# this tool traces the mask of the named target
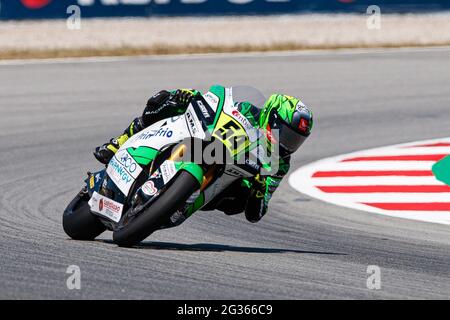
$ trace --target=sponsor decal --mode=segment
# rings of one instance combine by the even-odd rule
[[[159,169],[161,173],[164,183],[166,183],[175,175],[177,171],[174,162],[170,160],[166,160],[160,167]]]
[[[254,128],[246,117],[236,109],[233,109],[231,113],[238,122],[242,124],[245,129],[249,131],[254,130]]]
[[[124,152],[120,157],[120,160],[123,165],[128,171],[128,172],[133,173],[137,170],[138,166],[137,164],[128,152]]]
[[[167,128],[160,128],[157,130],[153,130],[140,133],[137,137],[137,139],[144,140],[150,139],[154,137],[165,137],[169,138],[172,137],[173,133],[173,131]]]
[[[260,170],[261,166],[257,163],[254,161],[250,159],[246,158],[245,161],[245,163],[254,169],[258,171]]]
[[[136,179],[140,173],[141,173],[142,169],[128,152],[127,150],[120,150],[115,154],[116,159],[119,159],[119,163],[125,168],[127,172],[131,174],[132,178]]]
[[[305,104],[301,101],[299,101],[296,106],[296,110],[300,112],[304,111],[308,113],[309,113],[307,108]]]
[[[258,14],[276,11],[282,13],[287,13],[311,11],[311,6],[313,11],[344,11],[361,12],[361,3],[367,1],[345,0],[319,1],[309,0],[299,5],[300,1],[288,0],[152,0],[38,0],[2,0],[0,6],[11,6],[13,10],[1,10],[1,18],[33,18],[33,11],[39,11],[39,16],[46,18],[66,18],[66,10],[61,10],[71,5],[78,5],[82,10],[84,15],[91,17],[124,16],[148,16],[151,11],[151,16],[189,14],[203,15],[235,13],[240,14]],[[383,1],[384,5],[397,12],[409,12],[409,6],[398,6],[397,1]],[[415,0],[410,2],[416,3],[425,8],[435,9],[434,1]],[[449,9],[448,1],[438,1],[443,9]],[[22,5],[24,10],[14,10],[14,5]]]
[[[26,8],[31,9],[40,9],[50,4],[51,0],[21,0],[21,2]]]
[[[198,126],[197,121],[194,120],[194,117],[190,111],[187,111],[186,114],[186,120],[188,124],[189,128],[189,130],[191,133],[191,135],[196,136],[199,130],[199,124]]]
[[[159,170],[156,170],[151,176],[151,178],[155,179],[159,179],[161,176],[161,174]]]
[[[94,192],[91,198],[88,203],[91,209],[91,211],[99,214],[114,221],[115,222],[119,222],[122,214],[123,209],[123,205],[120,203],[106,197],[96,192]]]
[[[127,195],[134,181],[138,177],[142,170],[142,168],[136,163],[127,150],[119,150],[116,154],[111,160],[109,164],[108,163],[107,173],[120,190],[126,195]]]
[[[231,166],[227,168],[225,172],[226,173],[232,176],[238,177],[247,176],[249,175],[249,173],[239,170],[235,167],[233,166]]]
[[[206,107],[201,100],[198,100],[197,103],[200,108],[200,109],[202,113],[205,118],[210,118],[210,115]]]
[[[108,166],[108,174],[111,175],[113,172],[112,176],[117,177],[126,183],[128,183],[132,181],[132,177],[131,176],[126,170],[116,159],[117,158],[112,158]],[[109,170],[110,168],[113,170]]]
[[[92,189],[95,187],[95,178],[92,174],[89,180],[89,188]]]
[[[197,5],[204,3],[213,2],[213,0],[147,0],[77,0],[78,5],[83,6],[91,6],[97,3],[103,6],[121,6],[125,5],[136,6],[147,6],[153,3],[156,5],[168,5],[172,4],[193,5]],[[264,2],[270,4],[278,2],[290,2],[293,0],[266,0],[262,1],[246,0],[228,0],[224,1],[221,1],[221,6],[224,3],[228,3],[234,5],[245,5],[254,2],[258,5],[258,2]],[[337,0],[337,2],[346,3],[351,3],[357,0]],[[28,2],[43,2],[46,0],[21,0]]]
[[[158,191],[158,190],[155,186],[153,181],[150,180],[143,184],[141,188],[144,193],[145,194],[150,196],[154,196]]]
[[[219,98],[214,94],[210,92],[207,92],[207,93],[203,95],[203,97],[206,101],[213,109],[215,112],[217,109],[217,107],[219,102]]]
[[[151,0],[77,0],[78,4],[82,6],[91,6],[98,2],[102,5],[107,6],[131,5],[136,6],[144,6],[149,4],[153,1]],[[166,1],[164,2],[170,2],[170,0]],[[182,2],[187,0],[181,0]]]

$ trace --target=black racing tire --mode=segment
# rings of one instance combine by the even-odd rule
[[[185,170],[181,170],[164,192],[162,192],[151,206],[122,228],[118,229],[113,232],[113,241],[118,245],[124,247],[130,247],[137,244],[146,238],[160,227],[171,215],[184,206],[189,197],[199,188],[199,184],[195,177]]]
[[[78,194],[70,203],[64,212],[62,222],[65,233],[74,240],[92,240],[102,233],[106,230],[106,226],[103,225],[99,218],[91,213],[88,203],[87,194]]]

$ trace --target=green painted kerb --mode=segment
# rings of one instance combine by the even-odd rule
[[[448,185],[450,185],[450,156],[448,156],[435,163],[432,167],[432,171],[437,180],[441,181]]]

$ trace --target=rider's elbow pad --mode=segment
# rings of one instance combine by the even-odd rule
[[[171,95],[169,91],[165,90],[162,90],[154,95],[148,99],[146,106],[149,108],[152,108],[157,107],[164,103],[170,96]]]
[[[159,92],[153,96],[148,100],[142,116],[142,121],[145,128],[156,122],[160,120],[165,118],[170,112],[168,112],[164,109],[167,109],[165,103],[170,97],[170,92],[164,90]]]

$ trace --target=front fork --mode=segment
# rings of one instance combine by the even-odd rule
[[[175,177],[177,172],[183,170],[188,172],[199,182],[200,188],[194,192],[183,207],[172,215],[168,221],[160,228],[169,228],[180,224],[205,204],[204,190],[214,181],[218,174],[219,166],[210,166],[206,169],[201,165],[194,162],[184,161],[183,156],[187,149],[186,144],[180,144],[172,149],[167,158],[162,163],[154,160],[149,169],[149,178],[136,192],[131,202],[131,211],[128,215],[132,219],[150,205],[164,188]],[[157,167],[153,167],[156,163]]]
[[[170,221],[166,224],[162,226],[163,229],[180,225],[182,223],[205,204],[205,199],[204,190],[214,182],[218,175],[220,168],[218,165],[211,165],[205,171],[203,167],[193,162],[176,162],[181,160],[186,149],[186,145],[181,145],[173,151],[168,160],[178,163],[176,166],[178,170],[185,170],[191,173],[195,177],[196,177],[200,184],[200,188],[196,191],[186,203],[184,207],[176,212],[170,217]]]

